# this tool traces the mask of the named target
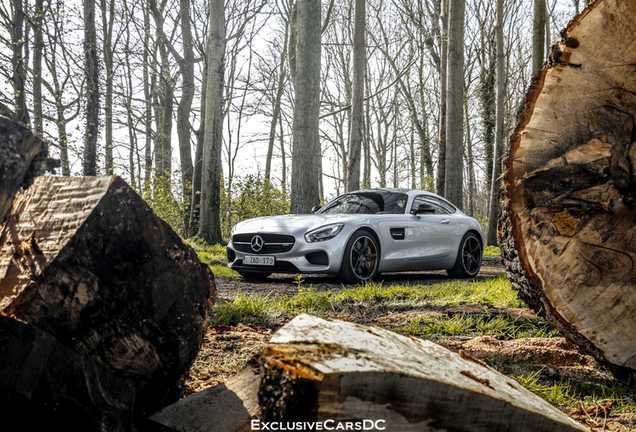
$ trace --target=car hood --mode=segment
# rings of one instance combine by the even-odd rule
[[[327,214],[323,215],[319,214],[294,214],[290,215],[270,216],[251,219],[239,223],[235,226],[234,233],[277,232],[275,233],[286,232],[290,233],[315,228],[332,223],[346,222],[354,219],[358,221],[364,220],[367,215]]]

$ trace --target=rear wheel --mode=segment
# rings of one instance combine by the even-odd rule
[[[475,277],[478,273],[480,269],[482,260],[482,247],[481,242],[477,235],[472,232],[468,232],[463,237],[460,243],[456,263],[452,269],[447,270],[447,272],[451,277],[458,278],[466,278]]]
[[[361,230],[354,233],[347,243],[344,252],[343,260],[341,268],[338,274],[338,278],[345,283],[359,283],[368,281],[374,278],[377,273],[380,257],[378,243],[374,236],[369,232],[365,230]]]

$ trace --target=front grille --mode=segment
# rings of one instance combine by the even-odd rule
[[[292,235],[276,234],[256,234],[238,234],[233,236],[232,240],[236,250],[243,253],[258,254],[276,254],[289,252],[293,247],[295,243],[295,239]],[[254,236],[259,235],[263,241],[263,245],[261,249],[257,251],[253,250],[251,243]]]

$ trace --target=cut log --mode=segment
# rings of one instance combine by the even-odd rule
[[[514,288],[519,290],[523,299],[536,309],[542,309],[548,319],[563,335],[599,360],[623,367],[636,369],[636,190],[636,49],[636,0],[597,0],[574,18],[562,33],[562,39],[554,46],[546,67],[533,80],[510,142],[509,154],[505,163],[504,192],[499,232],[502,255]]]
[[[131,430],[135,390],[128,381],[119,378],[109,371],[88,360],[62,344],[49,334],[24,323],[0,315],[0,401],[3,430],[29,431],[44,430],[126,431]]]
[[[260,409],[258,401],[259,377],[259,365],[255,362],[250,362],[237,374],[226,381],[213,387],[196,393],[184,398],[152,415],[149,420],[167,430],[183,432],[193,431],[202,432],[246,432],[252,430],[251,421],[258,418],[260,414]]]
[[[153,412],[176,394],[180,381],[191,365],[200,348],[216,293],[214,279],[209,267],[201,263],[193,249],[186,243],[118,176],[108,177],[38,177],[33,185],[15,199],[12,211],[0,233],[0,313],[32,325],[50,334],[67,347],[131,383],[137,389],[136,410]]]
[[[25,126],[0,116],[0,224],[4,221],[11,208],[14,195],[21,189],[30,186],[35,177],[60,165],[58,161],[48,158],[48,144],[35,136]]]
[[[334,430],[355,430],[356,425],[374,427],[378,430],[421,431],[445,430],[462,431],[583,431],[590,430],[576,422],[514,381],[475,360],[465,358],[431,342],[407,337],[382,329],[300,315],[275,333],[261,355],[261,379],[259,395],[262,422],[320,422]]]

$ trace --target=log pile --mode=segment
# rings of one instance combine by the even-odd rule
[[[29,186],[14,197],[10,189],[3,189],[3,198],[13,202],[0,233],[0,341],[16,349],[0,348],[0,370],[14,370],[18,381],[6,375],[0,382],[0,396],[6,403],[19,405],[26,409],[45,408],[61,417],[67,409],[85,419],[88,425],[95,423],[105,430],[130,430],[132,416],[143,416],[177,399],[185,375],[199,350],[216,293],[213,275],[208,266],[201,263],[193,249],[186,243],[119,177],[63,177],[41,176],[29,181],[30,173],[42,171],[32,164],[38,159],[45,159],[46,145],[27,133],[9,133],[11,146],[0,153],[18,154],[1,162],[5,173],[17,166],[23,173],[21,182],[5,175],[11,185]],[[19,125],[3,122],[6,127],[22,131]]]
[[[505,162],[504,197],[499,232],[502,254],[513,286],[520,291],[521,297],[538,310],[564,335],[598,360],[620,367],[636,369],[636,193],[636,59],[634,22],[636,17],[636,0],[601,0],[594,2],[572,20],[553,49],[545,68],[534,78],[519,116],[519,122],[510,140],[510,151]]]

